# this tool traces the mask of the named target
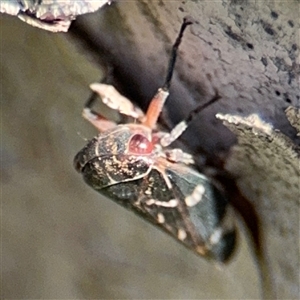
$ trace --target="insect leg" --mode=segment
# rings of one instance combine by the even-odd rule
[[[97,94],[94,92],[89,98],[86,103],[84,107],[82,115],[87,120],[93,125],[101,132],[105,131],[112,128],[116,127],[117,125],[115,122],[108,120],[102,116],[98,113],[92,110],[92,106],[93,106],[97,98]]]
[[[112,109],[116,110],[120,113],[131,117],[135,119],[142,120],[144,117],[144,113],[137,107],[133,105],[131,101],[122,95],[111,85],[109,85],[101,83],[94,83],[90,85],[90,87],[93,92],[97,93],[100,97],[101,98],[103,103]]]
[[[180,31],[176,40],[172,48],[171,56],[169,62],[167,74],[163,87],[159,89],[156,95],[151,101],[147,111],[145,120],[143,123],[146,127],[154,128],[157,122],[157,120],[161,112],[165,102],[169,94],[169,89],[174,70],[174,68],[177,56],[178,48],[181,42],[183,35],[184,31],[189,24],[190,26],[193,22],[188,18],[184,18]]]
[[[180,162],[186,164],[193,164],[195,163],[192,155],[187,153],[183,151],[179,148],[175,148],[173,149],[169,149],[164,152],[168,160],[174,162]]]
[[[186,119],[185,119],[177,124],[171,131],[171,132],[166,134],[161,138],[160,143],[163,147],[167,147],[168,146],[178,138],[187,128],[197,114],[204,109],[220,99],[221,97],[218,93],[217,91],[215,95],[210,101],[209,101],[196,107],[195,109],[190,112]]]

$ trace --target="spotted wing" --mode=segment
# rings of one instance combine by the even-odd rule
[[[154,169],[147,175],[144,178],[128,182],[123,182],[104,188],[99,191],[123,206],[133,211],[142,217],[162,229],[189,248],[201,255],[223,262],[229,258],[233,251],[235,243],[236,235],[235,227],[231,222],[231,218],[227,218],[228,208],[228,201],[218,189],[210,183],[207,178],[194,170],[184,165],[179,164],[175,164],[164,171],[164,174]],[[171,187],[166,183],[165,174],[171,183]]]

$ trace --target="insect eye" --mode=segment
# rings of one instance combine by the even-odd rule
[[[152,152],[153,150],[153,144],[144,136],[140,134],[135,134],[131,139],[129,143],[129,151],[130,153],[139,154],[148,154]]]

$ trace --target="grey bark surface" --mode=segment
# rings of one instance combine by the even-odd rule
[[[297,118],[290,124],[283,111],[290,105],[299,106],[299,1],[282,2],[226,1],[211,2],[193,1],[120,1],[94,14],[79,18],[73,26],[92,38],[94,53],[80,35],[76,47],[64,34],[49,34],[6,16],[1,16],[1,54],[2,150],[1,181],[2,191],[3,281],[2,298],[91,298],[114,299],[126,298],[203,299],[257,299],[261,298],[260,279],[244,225],[238,221],[241,235],[237,253],[230,264],[220,269],[189,252],[165,235],[110,201],[101,197],[84,184],[73,169],[72,162],[73,156],[85,143],[82,137],[90,139],[96,132],[80,118],[83,103],[89,94],[88,84],[99,79],[101,70],[98,61],[107,61],[117,69],[116,80],[125,93],[144,108],[163,81],[170,49],[183,17],[190,14],[197,23],[186,33],[182,44],[165,116],[174,124],[183,118],[195,106],[210,99],[217,88],[223,99],[200,115],[183,138],[186,148],[195,153],[200,148],[218,156],[235,142],[235,135],[214,118],[217,112],[247,116],[255,112],[296,143]],[[270,277],[274,278],[273,287],[278,299],[297,299],[299,295],[299,213],[299,164],[295,156],[292,160],[285,156],[288,147],[274,156],[265,142],[264,165],[256,166],[255,151],[251,155],[231,156],[227,163],[228,171],[238,176],[238,184],[256,208],[263,225],[264,244],[270,267]],[[279,188],[278,193],[271,188],[275,185]]]
[[[269,271],[274,278],[274,285],[277,289],[278,299],[295,298],[299,295],[299,249],[297,243],[299,235],[299,220],[300,188],[300,152],[290,139],[281,133],[274,130],[271,125],[262,122],[256,114],[245,118],[229,115],[217,115],[220,119],[224,120],[225,125],[233,131],[238,136],[238,145],[234,146],[225,167],[230,173],[235,175],[241,190],[246,194],[247,198],[252,200],[261,217],[261,224],[264,234],[264,243],[269,263]],[[296,110],[289,108],[287,112],[292,124],[299,121]],[[288,250],[288,255],[282,255]]]

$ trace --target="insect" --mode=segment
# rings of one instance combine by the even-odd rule
[[[193,166],[194,162],[192,155],[170,146],[184,131],[197,113],[220,98],[217,94],[212,100],[192,111],[187,118],[179,123],[169,132],[159,131],[156,127],[158,118],[169,93],[169,89],[179,46],[186,27],[193,22],[185,17],[177,38],[173,46],[165,82],[151,101],[146,114],[136,107],[126,98],[122,96],[111,86],[103,84],[92,84],[91,88],[100,95],[104,103],[122,114],[133,118],[134,122],[126,124],[118,124],[105,118],[91,109],[94,99],[89,101],[84,108],[83,115],[86,119],[99,129],[100,134],[92,139],[76,156],[74,160],[74,165],[77,171],[81,173],[86,183],[94,189],[162,229],[184,245],[198,254],[223,263],[228,260],[234,249],[236,237],[235,227],[229,215],[228,199],[212,184],[209,178],[195,170]]]

